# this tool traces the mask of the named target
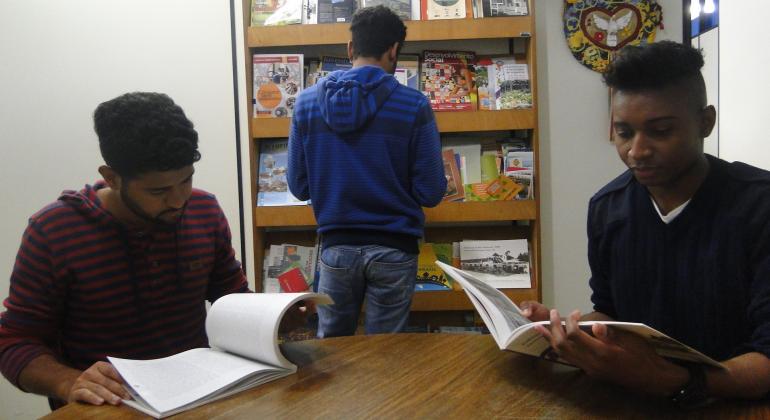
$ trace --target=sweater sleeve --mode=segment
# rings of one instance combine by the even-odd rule
[[[4,303],[6,311],[0,315],[0,369],[5,377],[13,384],[19,388],[18,377],[30,361],[43,354],[56,355],[52,348],[56,343],[60,319],[59,314],[64,302],[61,282],[57,285],[52,253],[40,228],[31,220],[23,235],[21,245],[17,254],[10,280],[9,294]]]
[[[297,109],[295,112],[295,116],[292,120],[288,144],[288,157],[287,180],[289,189],[296,198],[303,201],[310,199],[308,174],[302,136],[299,129],[299,114],[301,110]]]
[[[446,191],[447,181],[444,175],[440,137],[433,113],[426,99],[422,98],[416,121],[412,139],[412,163],[410,168],[412,183],[411,194],[421,206],[433,207],[439,204]]]
[[[600,312],[613,318],[617,318],[615,307],[613,301],[610,281],[606,267],[607,259],[602,250],[603,230],[604,222],[599,215],[598,206],[593,198],[589,204],[587,225],[588,247],[588,260],[591,273],[589,284],[592,292],[591,299],[595,311]]]
[[[764,212],[755,207],[753,214],[753,221],[748,224],[758,228],[752,228],[751,232],[756,235],[753,241],[753,251],[750,258],[753,276],[751,280],[751,298],[748,309],[748,319],[753,329],[747,351],[755,351],[761,353],[770,359],[770,202],[765,194],[763,205],[756,207],[764,207]]]
[[[212,303],[218,298],[227,294],[234,293],[249,292],[248,284],[240,262],[235,257],[235,252],[232,246],[232,237],[228,222],[221,208],[218,208],[219,212],[215,249],[215,259],[213,271],[210,278],[207,295],[207,299]]]

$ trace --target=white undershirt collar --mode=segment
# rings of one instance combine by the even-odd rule
[[[665,215],[662,214],[657,204],[651,195],[650,198],[656,211],[660,217],[662,221],[666,224],[668,224],[676,218],[685,208],[689,203],[692,199],[689,199]]]

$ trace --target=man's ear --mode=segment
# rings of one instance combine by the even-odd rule
[[[109,187],[113,190],[117,191],[121,189],[122,180],[119,174],[115,170],[108,166],[103,165],[98,168],[98,171],[101,175]]]
[[[353,54],[353,47],[352,40],[349,40],[347,44],[347,51],[348,57],[351,62],[351,64],[354,59]]]
[[[708,105],[702,110],[701,115],[701,132],[700,134],[702,138],[708,137],[711,133],[715,125],[716,121],[716,111],[714,105]]]
[[[396,62],[400,45],[399,42],[395,42],[388,52],[391,59],[391,61]]]

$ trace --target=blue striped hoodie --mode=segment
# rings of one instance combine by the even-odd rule
[[[393,76],[376,66],[359,66],[346,71],[336,71],[301,93],[295,106],[289,138],[288,184],[292,193],[301,200],[311,199],[324,246],[339,244],[376,244],[389,246],[417,253],[417,239],[423,235],[424,217],[422,206],[433,207],[441,201],[446,189],[439,134],[431,108],[425,96],[418,91],[400,84]]]

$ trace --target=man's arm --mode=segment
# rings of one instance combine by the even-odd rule
[[[112,405],[118,405],[122,399],[129,399],[129,395],[122,385],[123,381],[118,373],[112,365],[106,362],[98,362],[85,371],[80,371],[60,363],[51,356],[46,354],[31,360],[19,375],[18,382],[21,388],[25,391],[56,398],[66,402],[80,401],[96,405],[100,405],[106,402]]]
[[[300,200],[306,200],[310,199],[309,185],[306,158],[305,158],[302,135],[300,131],[300,114],[303,108],[300,102],[298,102],[294,112],[294,117],[291,122],[290,131],[288,142],[287,181],[288,187],[291,193]]]
[[[414,134],[411,140],[412,146],[411,154],[412,159],[410,167],[412,182],[411,194],[421,206],[433,207],[440,203],[446,191],[447,183],[444,173],[440,137],[433,113],[426,98],[421,98],[421,103],[415,123]]]
[[[211,274],[207,294],[207,298],[211,303],[220,297],[230,293],[249,292],[247,280],[240,263],[235,257],[235,251],[232,246],[232,237],[228,222],[223,212],[217,203],[217,210],[219,213],[215,249],[215,255],[214,268]]]

